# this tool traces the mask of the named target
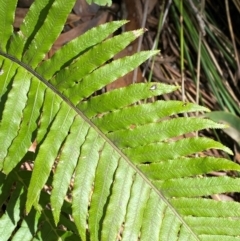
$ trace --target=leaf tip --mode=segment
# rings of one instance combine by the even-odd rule
[[[142,29],[136,29],[138,30],[133,30],[132,32],[136,38],[143,34],[144,32],[144,30]]]
[[[231,149],[225,146],[224,145],[223,151],[224,151],[230,155],[234,155],[234,154]]]

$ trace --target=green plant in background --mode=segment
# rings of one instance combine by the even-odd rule
[[[217,116],[219,121],[224,121],[233,129],[225,131],[238,144],[240,132],[236,125],[239,126],[238,116],[240,115],[239,100],[239,92],[237,86],[237,81],[239,69],[239,63],[237,50],[234,47],[234,41],[237,41],[237,33],[235,37],[231,24],[237,16],[230,16],[229,9],[230,1],[226,0],[218,3],[218,9],[223,8],[226,13],[226,19],[219,18],[218,10],[215,12],[211,9],[217,7],[210,1],[202,1],[200,2],[193,0],[182,1],[174,0],[170,8],[171,20],[175,26],[175,30],[184,32],[183,36],[176,36],[185,44],[182,46],[185,57],[181,59],[182,64],[185,61],[186,72],[188,72],[189,78],[193,80],[197,86],[196,95],[200,95],[201,104],[205,98],[198,91],[200,85],[207,89],[208,87],[215,100],[214,105],[220,112],[208,114],[209,119],[216,120],[215,116]],[[197,70],[195,68],[197,65],[195,60],[197,55],[201,56],[200,61],[201,71]],[[229,28],[232,42],[229,39],[225,32],[221,30],[225,28]],[[197,76],[198,71],[200,72],[201,78],[205,83],[203,85],[199,84]],[[234,0],[232,1],[239,13],[239,2]],[[179,15],[183,16],[184,22],[180,26],[179,19]],[[199,44],[200,32],[203,36],[204,31],[206,35],[201,37],[201,46],[199,50]],[[203,5],[204,8],[200,11],[200,4]],[[181,2],[184,7],[181,8]]]
[[[211,177],[210,172],[220,170],[240,170],[240,166],[226,159],[206,156],[195,156],[195,154],[211,148],[215,148],[231,153],[229,149],[220,143],[206,138],[194,137],[173,139],[188,133],[206,128],[221,128],[225,126],[206,119],[189,117],[167,118],[176,114],[198,111],[209,111],[205,108],[194,104],[177,101],[160,101],[139,105],[134,104],[145,99],[174,91],[177,87],[156,83],[139,83],[96,96],[92,94],[121,76],[132,70],[158,51],[141,52],[131,56],[104,64],[141,34],[143,30],[137,30],[104,40],[127,21],[120,21],[105,24],[91,30],[62,47],[50,60],[43,59],[62,30],[66,19],[76,0],[70,0],[67,5],[63,0],[35,0],[18,32],[14,34],[12,25],[17,1],[0,0],[0,69],[0,144],[0,181],[0,202],[2,206],[0,236],[2,240],[121,240],[171,240],[238,240],[239,230],[240,204],[233,202],[218,202],[207,198],[212,194],[239,191],[239,179],[231,177]],[[23,165],[27,162],[33,165],[33,171],[28,171]],[[36,149],[29,149],[35,143]]]

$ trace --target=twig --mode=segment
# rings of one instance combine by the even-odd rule
[[[182,96],[182,100],[184,103],[186,98],[185,93],[185,83],[184,66],[184,41],[183,24],[183,0],[181,0],[180,3],[180,55],[181,55],[180,59],[180,63],[181,79],[181,84]]]
[[[198,47],[197,64],[197,73],[196,90],[196,103],[199,104],[199,95],[200,79],[200,74],[201,64],[200,66],[201,60],[202,45],[203,31],[201,30],[199,30],[199,38]],[[202,0],[201,3],[201,9],[200,11],[202,16],[203,16],[203,12],[205,5],[205,0]],[[198,136],[198,131],[196,131],[196,136]],[[198,112],[196,112],[196,116],[198,116]]]
[[[146,25],[146,22],[148,10],[149,0],[147,0],[145,1],[144,10],[143,17],[141,25],[141,29],[142,28],[144,29]],[[141,35],[138,40],[137,53],[140,52],[142,44],[143,39],[143,35]],[[137,76],[138,70],[137,67],[134,71],[133,75],[133,79],[132,81],[134,84],[137,80]]]
[[[165,10],[164,14],[162,14],[162,10],[159,19],[157,33],[152,47],[151,50],[155,50],[157,48],[160,36],[161,31],[165,21],[168,13],[169,11],[170,6],[172,2],[172,0],[168,0],[168,3]],[[150,82],[152,78],[152,71],[155,61],[155,56],[148,59],[148,60],[146,65],[143,70],[142,75],[142,77],[144,77],[147,69],[150,64],[150,62],[152,62],[151,67],[151,71],[149,75],[148,82]],[[165,4],[165,0],[163,0],[162,6],[164,9]],[[161,9],[161,6],[160,7]]]

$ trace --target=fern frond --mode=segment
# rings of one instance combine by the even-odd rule
[[[108,64],[101,67],[88,75],[84,78],[79,83],[64,91],[64,94],[76,105],[85,98],[89,97],[91,95],[96,91],[104,87],[115,80],[131,71],[139,65],[150,57],[158,53],[158,51],[143,51],[145,52],[140,52],[133,55],[125,57],[121,59],[116,60]]]
[[[196,197],[214,194],[229,192],[239,192],[240,188],[238,182],[240,180],[228,177],[197,177],[196,178],[192,178],[170,179],[163,182],[161,181],[154,181],[154,184],[159,188],[160,188],[165,195],[175,197]]]
[[[54,54],[51,59],[45,61],[37,68],[37,72],[43,76],[47,80],[52,78],[54,74],[58,72],[59,70],[64,68],[68,63],[72,61],[78,57],[88,49],[97,44],[101,42],[116,30],[128,22],[125,20],[109,23],[107,23],[99,26],[95,28],[91,29],[84,34],[73,40],[65,45]]]
[[[172,101],[157,101],[153,103],[146,103],[148,98],[175,91],[176,87],[155,83],[145,83],[135,84],[97,96],[91,95],[135,68],[158,51],[146,51],[111,62],[112,57],[142,33],[142,29],[104,40],[126,21],[108,23],[91,30],[87,33],[67,44],[48,60],[43,60],[45,56],[62,30],[64,22],[74,3],[70,1],[67,6],[60,0],[36,0],[32,5],[18,33],[12,33],[12,22],[16,1],[11,2],[9,13],[5,12],[8,6],[3,3],[0,13],[0,27],[6,27],[6,33],[0,31],[3,40],[0,44],[0,183],[0,205],[6,205],[6,210],[0,217],[0,233],[5,240],[37,239],[42,240],[150,240],[194,240],[237,240],[240,233],[237,228],[239,224],[239,204],[221,202],[205,199],[208,195],[239,191],[238,178],[228,177],[211,177],[212,171],[239,171],[239,165],[225,159],[205,156],[195,157],[195,154],[210,149],[218,149],[231,153],[229,149],[218,142],[205,138],[181,138],[182,135],[207,128],[221,128],[225,126],[206,119],[187,117],[172,117],[177,114],[198,111],[209,111],[205,108],[194,104]],[[25,171],[27,162],[33,170]],[[218,224],[216,228],[208,228],[214,223]],[[221,210],[229,208],[233,210],[228,212]],[[145,104],[137,105],[143,99]]]
[[[109,39],[95,46],[88,51],[83,54],[77,59],[75,59],[73,63],[67,68],[62,70],[58,72],[54,78],[49,81],[54,85],[57,86],[58,90],[63,91],[64,89],[75,88],[81,81],[84,77],[90,73],[110,59],[117,53],[126,47],[130,43],[143,33],[142,29],[134,32],[127,32],[123,34]],[[116,45],[116,42],[120,44]]]
[[[170,158],[166,161],[162,160],[161,162],[148,164],[141,164],[137,166],[142,172],[152,180],[166,180],[175,178],[187,177],[195,175],[207,174],[214,171],[229,170],[239,170],[239,165],[230,162],[225,159],[209,157],[194,157],[190,158],[180,158],[172,160]]]
[[[1,239],[4,240],[8,240],[12,233],[15,229],[20,219],[20,215],[21,209],[25,208],[23,207],[24,203],[21,197],[22,197],[23,191],[23,187],[19,184],[18,184],[12,194],[7,207],[6,212],[2,215],[0,220],[1,222],[1,227],[5,227],[6,228],[2,228],[0,233],[1,235]]]
[[[103,118],[96,118],[92,120],[95,124],[96,122],[98,126],[101,126],[101,131],[110,130],[117,130],[119,125],[115,125],[112,129],[109,129],[112,124],[116,124],[117,121],[122,123],[123,120],[128,118],[124,116],[125,111],[122,109],[118,112],[119,108],[127,107],[135,103],[140,100],[152,97],[171,92],[177,89],[176,87],[162,84],[158,83],[148,83],[144,84],[139,82],[138,84],[132,85],[122,88],[116,89],[110,92],[108,92],[99,96],[92,97],[90,100],[80,102],[77,106],[88,118],[92,118],[92,117],[102,113],[109,112],[108,115],[104,115]],[[131,119],[134,115],[134,113],[139,115],[142,111],[143,106],[136,110],[138,111],[132,112],[135,110],[132,108],[127,108],[131,114],[131,118],[130,118],[131,124],[136,122]],[[117,113],[122,114],[120,120],[117,115],[114,120],[112,119],[108,120],[107,117],[112,114],[116,114]],[[151,90],[152,86],[156,87],[154,91]],[[117,111],[112,113],[113,109]],[[108,123],[108,125],[104,125],[104,123]],[[151,119],[153,118],[151,114]]]
[[[144,146],[154,142],[166,141],[171,138],[180,136],[181,135],[200,130],[206,128],[222,128],[226,125],[218,124],[210,120],[204,119],[204,120],[197,118],[181,117],[183,118],[178,118],[174,119],[166,120],[156,123],[152,123],[141,126],[137,126],[134,128],[126,130],[121,130],[115,131],[111,130],[112,132],[106,135],[115,143],[121,148],[132,147]]]
[[[140,146],[133,148],[129,148],[123,149],[123,152],[132,159],[134,163],[155,162],[169,160],[191,155],[202,152],[208,149],[217,149],[225,151],[231,154],[231,150],[220,143],[207,138],[193,137],[195,138],[187,138],[176,141],[154,143],[147,145]]]
[[[14,0],[10,2],[4,1],[6,0],[1,0],[0,3],[1,8],[0,9],[0,35],[1,37],[0,48],[2,51],[6,51],[7,49],[7,45],[11,36],[12,36],[13,32],[14,13],[15,9],[17,5],[17,0]]]
[[[119,102],[125,100],[122,89],[115,90],[107,93],[98,97],[94,97],[87,102],[82,102],[80,106],[78,106],[88,117],[92,117],[100,113],[116,110],[117,111],[106,113],[100,118],[93,118],[92,120],[97,126],[101,126],[101,130],[106,131],[117,130],[121,129],[128,128],[132,125],[141,125],[153,122],[156,122],[165,117],[168,117],[177,114],[186,113],[196,111],[202,111],[204,112],[209,111],[207,108],[190,103],[185,105],[180,101],[157,101],[153,103],[143,104],[139,105],[131,106],[131,108],[126,108],[118,110],[114,107],[116,101],[121,108],[128,107],[132,103],[136,102],[141,98],[146,98],[151,97],[146,95],[142,96],[140,95],[137,100],[136,97],[145,90],[147,90],[148,85],[144,85],[146,87],[141,90],[137,92],[128,93],[126,94],[136,99],[130,103],[120,105]],[[150,85],[149,88],[156,85],[156,90],[152,93],[156,93],[158,95],[165,94],[176,90],[171,86],[156,83]],[[113,105],[113,107],[107,109],[105,102],[110,104],[107,106]],[[127,86],[125,91],[131,88],[135,90],[131,84],[128,88]],[[114,101],[110,103],[110,99],[113,99]],[[101,98],[105,95],[105,96],[109,98]],[[103,124],[108,123],[107,126]],[[120,92],[118,97],[118,92]],[[96,104],[100,102],[100,104]]]
[[[20,27],[20,31],[15,35],[13,40],[10,45],[9,52],[10,54],[15,56],[32,67],[33,68],[37,67],[38,63],[43,60],[46,54],[50,49],[53,43],[60,34],[63,29],[63,27],[68,15],[72,8],[76,0],[69,0],[67,5],[64,1],[44,0],[42,1],[37,1],[32,4],[21,26]]]

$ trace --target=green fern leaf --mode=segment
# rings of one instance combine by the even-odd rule
[[[163,182],[161,181],[154,181],[154,184],[163,191],[164,194],[168,196],[181,197],[195,197],[209,195],[216,193],[232,192],[235,191],[239,192],[240,188],[239,186],[238,179],[234,179],[229,177],[199,177],[197,178],[191,178],[173,179],[167,180]]]
[[[119,110],[119,108],[127,107],[141,99],[149,98],[155,96],[171,92],[177,89],[176,87],[162,84],[158,83],[149,83],[147,84],[139,83],[137,84],[128,86],[124,88],[117,89],[106,93],[99,96],[94,97],[87,101],[80,102],[77,106],[84,114],[90,118],[98,114],[109,112],[110,115],[117,112],[110,112],[111,111],[115,110]],[[103,118],[103,119],[96,118],[92,120],[95,124],[96,122],[99,127],[100,125],[102,131],[108,130],[117,129],[121,123],[123,124],[125,123],[121,122],[128,118],[126,116],[120,116],[124,118],[118,119],[118,115],[114,120],[114,121]],[[149,91],[153,85],[157,88],[153,91]],[[128,108],[130,112],[135,110],[132,108]],[[122,109],[118,113],[120,114],[124,113]],[[136,113],[142,113],[138,110],[132,113]],[[131,123],[135,123],[130,117]],[[112,129],[108,129],[112,125],[114,125]],[[107,114],[102,117],[108,116]],[[105,122],[108,125],[104,125]],[[128,98],[125,97],[128,96]]]
[[[187,139],[182,139],[178,141],[172,142],[163,142],[140,146],[135,148],[126,148],[122,151],[128,156],[136,163],[153,162],[157,162],[174,159],[185,156],[187,156],[204,151],[204,150],[212,148],[219,149],[230,153],[231,155],[231,150],[219,143],[207,138],[185,138]]]
[[[72,175],[76,166],[78,158],[80,154],[80,147],[84,140],[84,136],[87,135],[88,129],[87,124],[77,119],[73,124],[70,129],[70,134],[67,138],[65,142],[65,147],[62,151],[60,155],[58,164],[53,182],[53,190],[51,196],[51,201],[54,205],[53,215],[56,223],[58,223],[62,206],[64,201],[63,197],[64,197],[67,192],[69,186],[71,182]],[[72,161],[66,161],[70,159]]]
[[[1,222],[1,227],[3,227],[0,231],[1,239],[4,240],[8,240],[12,233],[15,229],[20,219],[20,212],[23,207],[24,203],[22,201],[23,187],[19,184],[18,184],[13,192],[9,201],[8,206],[6,211],[3,215],[0,220]]]
[[[119,105],[122,107],[127,107],[131,104],[136,102],[136,99],[139,93],[147,90],[147,86],[151,88],[153,84],[143,86],[144,87],[137,92],[126,92],[127,90],[136,89],[132,86],[126,87],[126,90],[122,89],[115,90],[98,97],[98,96],[93,98],[87,102],[83,102],[77,106],[89,117],[92,117],[100,113],[110,111],[116,110],[116,111],[107,113],[100,118],[95,118],[91,120],[98,126],[101,126],[101,130],[107,131],[123,129],[127,127],[129,128],[133,123],[136,125],[142,125],[147,123],[156,122],[163,118],[176,114],[185,113],[195,111],[209,111],[207,108],[193,104],[189,103],[186,105],[179,101],[157,101],[151,104],[147,104],[135,105],[134,107],[117,110],[113,107]],[[157,83],[159,84],[154,84],[157,89],[153,91],[158,95],[165,94],[171,92],[175,90],[174,86],[165,85]],[[124,101],[123,94],[125,92],[134,99],[129,103],[125,103],[120,105],[120,103],[114,104],[116,103],[115,96],[122,94],[116,99]],[[96,105],[98,104],[101,99],[101,105]],[[149,96],[145,95],[144,98],[148,98]],[[112,107],[107,109],[106,106],[110,106]],[[110,103],[107,105],[104,103]],[[110,100],[115,100],[111,102]],[[149,94],[148,90],[147,94]]]
[[[222,128],[225,126],[206,119],[187,117],[173,117],[177,114],[198,111],[208,111],[208,109],[190,103],[186,104],[176,101],[158,101],[149,104],[146,99],[174,91],[177,87],[154,83],[145,83],[135,84],[93,97],[92,94],[135,68],[158,51],[146,51],[111,62],[112,57],[140,35],[144,31],[138,30],[104,40],[126,21],[112,22],[96,28],[67,44],[48,60],[43,60],[55,40],[60,34],[66,19],[75,1],[70,1],[67,5],[62,0],[35,0],[18,32],[13,34],[12,25],[16,0],[7,5],[2,1],[0,13],[0,32],[3,36],[0,45],[0,201],[1,206],[6,206],[6,211],[0,215],[0,235],[5,240],[117,240],[173,240],[238,240],[239,232],[239,203],[217,202],[206,198],[208,195],[239,191],[238,178],[228,177],[211,177],[212,171],[240,171],[239,165],[223,158],[195,155],[210,149],[218,149],[231,153],[229,149],[218,142],[205,138],[181,138],[182,135],[207,128]],[[102,0],[103,5],[111,2]],[[145,104],[138,104],[141,100]]]
[[[1,9],[0,7],[0,35],[1,37],[0,48],[2,51],[6,51],[8,42],[13,33],[13,32],[14,12],[17,4],[17,0],[12,0],[14,1],[9,2],[2,0],[0,2]]]
[[[147,125],[141,126],[137,126],[136,128],[128,130],[121,130],[109,133],[107,136],[118,146],[121,148],[143,146],[154,142],[161,141],[165,141],[171,138],[175,137],[205,128],[223,128],[225,125],[215,123],[209,120],[203,120],[196,118],[183,117],[183,118],[172,119],[170,120],[162,121],[158,123],[151,123]]]
[[[45,61],[37,68],[37,72],[41,74],[46,80],[52,78],[55,73],[66,66],[68,62],[72,61],[88,49],[97,44],[101,42],[112,33],[128,21],[122,20],[123,21],[109,23],[101,25],[95,28],[91,29],[84,34],[73,40],[65,45],[59,50],[55,53],[51,59]]]
[[[57,86],[58,90],[63,91],[61,90],[72,88],[72,87],[76,88],[76,84],[78,84],[84,77],[113,57],[117,53],[127,46],[131,42],[144,32],[140,29],[139,31],[129,32],[123,34],[109,39],[104,42],[99,44],[80,56],[79,59],[74,60],[74,61],[69,67],[58,72],[54,78],[49,81],[54,85]],[[116,43],[117,42],[120,44],[116,45]]]
[[[143,52],[137,53],[132,56],[128,56],[121,59],[116,60],[109,64],[105,65],[86,76],[81,82],[66,90],[64,93],[76,106],[83,99],[88,97],[98,90],[104,87],[108,84],[122,76],[131,71],[144,61],[154,55],[158,53],[158,51],[147,51]]]
[[[32,4],[29,11],[20,28],[20,32],[15,36],[13,41],[11,42],[11,46],[8,52],[20,59],[24,62],[29,64],[33,69],[37,66],[41,60],[43,60],[47,52],[49,51],[52,44],[60,34],[62,30],[67,17],[73,6],[76,0],[70,0],[67,4],[62,1],[45,0],[41,1],[37,1]],[[50,41],[46,41],[47,38]]]
[[[54,162],[54,161],[63,142],[66,137],[69,130],[72,124],[75,114],[72,109],[69,109],[67,105],[61,105],[59,112],[58,112],[50,129],[51,130],[44,140],[44,142],[39,150],[38,155],[34,163],[34,168],[33,173],[28,192],[28,201],[26,205],[27,212],[29,212],[32,206],[38,198],[42,187],[43,187],[47,180]],[[53,144],[51,143],[55,143],[48,152],[46,152],[47,148]],[[62,127],[62,131],[59,130],[60,125]],[[46,159],[49,161],[46,163]]]
[[[19,71],[17,66],[1,56],[0,55],[2,64],[2,79],[1,83],[2,95],[7,91],[7,86],[12,78],[14,77],[16,81],[12,85],[11,91],[8,94],[8,100],[4,107],[5,107],[2,116],[2,120],[0,124],[0,136],[1,140],[5,140],[1,143],[3,143],[0,154],[1,168],[3,167],[3,161],[7,154],[7,151],[12,142],[13,139],[17,136],[18,132],[18,128],[21,122],[22,112],[26,104],[27,98],[27,94],[29,90],[30,84],[29,78],[30,76],[28,72],[24,70],[23,71]],[[12,122],[12,126],[8,124]],[[5,65],[6,61],[8,63]]]
[[[233,170],[231,169],[240,170],[239,165],[226,161],[225,159],[208,157],[195,157],[193,158],[180,158],[173,160],[169,159],[166,161],[162,161],[158,163],[153,163],[146,165],[141,164],[137,166],[143,173],[151,179],[154,180],[158,179],[163,180],[190,176],[203,174],[207,174],[213,171],[220,171],[224,169]],[[161,175],[158,174],[161,173]]]

